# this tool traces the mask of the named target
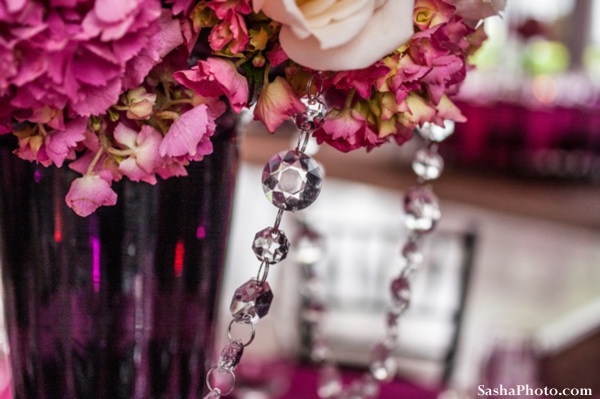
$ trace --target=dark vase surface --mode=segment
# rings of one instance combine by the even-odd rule
[[[126,178],[112,185],[118,196],[117,206],[100,208],[88,218],[81,218],[66,206],[64,199],[71,182],[77,175],[66,168],[44,167],[21,160],[11,153],[17,143],[11,135],[0,136],[0,247],[5,313],[13,378],[13,394],[16,398],[81,399],[155,398],[160,399],[201,398],[204,390],[204,377],[211,354],[218,293],[224,261],[237,163],[235,119],[227,115],[219,120],[217,132],[213,138],[214,152],[202,161],[188,165],[189,176],[161,180],[155,185],[131,182]]]

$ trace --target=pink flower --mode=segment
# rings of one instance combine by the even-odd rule
[[[226,53],[237,54],[244,50],[244,48],[248,42],[248,30],[242,14],[229,11],[221,22],[213,27],[209,36],[209,40],[211,48],[216,51],[222,51]]]
[[[302,112],[305,108],[301,101],[297,98],[288,82],[284,78],[277,76],[274,81],[266,84],[262,89],[259,95],[254,112],[254,120],[260,120],[264,124],[269,132],[274,132],[276,128],[280,126],[285,120],[297,113]]]
[[[152,184],[156,184],[155,170],[162,165],[163,160],[158,151],[163,136],[151,126],[144,125],[139,133],[134,130],[129,128],[120,122],[114,130],[114,137],[117,143],[121,144],[124,148],[131,151],[131,155],[122,160],[119,164],[119,170],[133,181],[144,181]]]
[[[75,158],[74,151],[78,144],[86,138],[84,134],[87,129],[88,118],[83,118],[83,117],[71,121],[67,123],[64,130],[56,130],[47,135],[45,142],[46,152],[48,156],[56,166],[61,167],[65,159],[70,158]]]
[[[414,7],[413,18],[415,25],[419,27],[419,29],[423,30],[448,22],[453,15],[455,7],[442,0],[416,0]]]
[[[363,147],[370,149],[384,142],[378,136],[363,116],[356,109],[345,109],[341,111],[335,110],[331,111],[322,128],[315,131],[314,134],[319,144],[325,142],[337,149],[343,152],[348,152]]]
[[[378,61],[369,67],[364,69],[338,72],[332,78],[332,83],[336,88],[348,91],[349,89],[356,88],[358,94],[363,98],[367,99],[371,97],[371,90],[378,78],[386,75],[390,72],[390,68],[385,65],[382,61]],[[380,88],[375,85],[376,90]]]
[[[61,1],[56,8],[44,3],[29,1],[9,15],[0,15],[0,19],[7,23],[6,34],[0,42],[0,54],[3,61],[10,64],[0,76],[0,95],[11,92],[11,104],[16,108],[37,110],[46,106],[53,110],[61,110],[68,106],[70,111],[82,116],[103,114],[112,104],[117,102],[119,94],[128,89],[139,85],[153,66],[172,49],[183,42],[178,21],[173,19],[169,11],[162,11],[159,0],[96,0],[92,1]]]
[[[184,157],[191,160],[200,160],[203,156],[212,153],[212,148],[209,139],[214,133],[216,127],[213,116],[209,113],[207,105],[202,104],[188,111],[180,116],[173,124],[159,146],[159,154],[163,157],[172,157],[170,158]]]
[[[128,91],[125,96],[126,105],[125,106],[127,110],[126,114],[127,118],[134,120],[148,120],[152,114],[157,95],[148,93],[144,87],[140,87],[136,89]]]
[[[88,175],[75,179],[72,183],[66,197],[66,204],[76,212],[79,216],[86,217],[92,213],[100,206],[115,205],[117,200],[117,195],[111,188],[109,182],[111,178],[104,173]]]
[[[234,64],[230,61],[224,59],[212,57],[205,61],[199,61],[197,65],[190,70],[174,72],[173,76],[177,81],[186,87],[192,89],[198,94],[205,97],[218,97],[222,95],[226,96],[233,110],[238,113],[247,105],[249,93],[248,83],[245,77],[238,73]]]
[[[465,63],[463,59],[453,55],[443,57],[440,57],[434,60],[432,69],[422,80],[425,85],[432,102],[437,105],[448,86],[463,81],[466,75]]]
[[[214,10],[216,17],[222,20],[227,18],[228,15],[231,11],[235,13],[240,13],[246,15],[250,14],[252,11],[250,4],[250,0],[213,0],[208,3],[208,7]]]

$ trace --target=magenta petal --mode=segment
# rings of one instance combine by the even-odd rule
[[[185,113],[180,116],[173,124],[162,141],[159,147],[159,154],[164,157],[196,156],[197,146],[205,135],[210,135],[214,130],[214,119],[209,115],[207,106],[202,104]]]
[[[83,116],[96,115],[102,114],[111,106],[116,103],[117,103],[121,89],[121,84],[118,78],[116,78],[103,87],[86,86],[80,90],[82,99],[77,102],[72,102],[72,107],[74,111]]]
[[[123,20],[131,11],[133,11],[138,4],[138,1],[132,0],[96,0],[94,10],[98,18],[103,21],[111,23]]]
[[[64,131],[54,131],[49,134],[46,139],[46,153],[56,166],[61,167],[65,159],[69,154],[77,145],[77,144],[85,139],[84,133],[87,127],[88,118],[85,117],[76,119],[67,123]]]
[[[116,205],[117,195],[111,188],[109,183],[98,175],[90,175],[75,179],[72,183],[65,199],[68,206],[72,208],[78,215],[84,217],[88,216],[96,210],[99,206],[110,205]]]

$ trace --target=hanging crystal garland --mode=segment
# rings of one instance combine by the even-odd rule
[[[444,166],[442,157],[438,154],[438,144],[454,132],[454,122],[447,120],[443,126],[426,123],[418,130],[427,145],[415,153],[411,167],[418,177],[418,185],[408,189],[405,194],[403,202],[405,227],[411,232],[401,248],[402,268],[397,276],[392,279],[390,286],[391,304],[386,315],[386,329],[384,338],[373,346],[370,357],[369,372],[347,387],[343,387],[341,377],[331,358],[331,352],[321,330],[321,321],[326,308],[326,302],[322,290],[317,289],[319,282],[317,266],[323,252],[323,238],[303,222],[300,231],[295,259],[302,269],[303,283],[301,290],[303,306],[303,320],[308,327],[311,340],[311,359],[319,368],[318,396],[322,399],[373,399],[379,396],[379,382],[390,382],[395,376],[398,368],[393,354],[398,345],[399,338],[398,334],[400,317],[408,308],[411,300],[410,275],[419,268],[424,259],[421,249],[422,238],[433,231],[441,217],[441,213],[438,200],[428,182],[440,177]]]
[[[287,150],[274,155],[265,166],[262,175],[262,186],[267,199],[279,209],[272,227],[267,227],[256,234],[251,247],[260,263],[256,278],[252,278],[235,290],[230,307],[232,318],[227,331],[228,342],[222,350],[217,364],[207,371],[206,382],[209,392],[203,399],[218,399],[233,392],[236,379],[234,371],[242,357],[244,348],[251,344],[255,336],[255,324],[268,314],[274,296],[267,280],[270,266],[282,261],[287,257],[290,244],[284,232],[279,229],[284,211],[298,211],[310,206],[320,194],[322,182],[322,173],[316,161],[305,152],[310,137],[313,131],[322,126],[327,110],[322,98],[324,79],[319,72],[310,76],[307,86],[307,95],[300,100],[305,104],[305,111],[295,116],[295,121],[300,133],[297,146],[294,150]],[[224,390],[213,385],[214,372],[220,373],[221,377],[229,377],[229,389]],[[234,328],[238,324],[248,329],[249,337],[245,341],[234,337]]]

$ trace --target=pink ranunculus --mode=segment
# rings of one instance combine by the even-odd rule
[[[233,110],[238,113],[247,105],[249,93],[248,83],[245,77],[238,73],[236,67],[231,61],[219,58],[212,57],[204,61],[199,61],[197,65],[190,70],[174,72],[173,76],[177,81],[186,87],[192,89],[198,94],[205,97],[218,97],[222,95],[226,96]]]
[[[111,174],[101,173],[99,174],[85,175],[74,180],[71,184],[69,191],[66,196],[66,203],[71,208],[80,216],[85,217],[90,215],[100,206],[116,205],[117,195],[111,188],[109,183]]]
[[[280,126],[286,119],[304,110],[304,106],[301,101],[297,98],[290,85],[284,78],[277,76],[274,81],[267,84],[263,87],[259,95],[254,112],[254,119],[259,120],[264,124],[269,132],[274,132],[276,128]]]
[[[191,159],[196,159],[211,152],[213,148],[208,149],[204,142],[209,137],[213,135],[216,127],[213,116],[209,111],[207,105],[201,104],[183,114],[177,119],[174,122],[158,147],[159,153],[162,157],[169,157],[174,158],[183,157]]]

